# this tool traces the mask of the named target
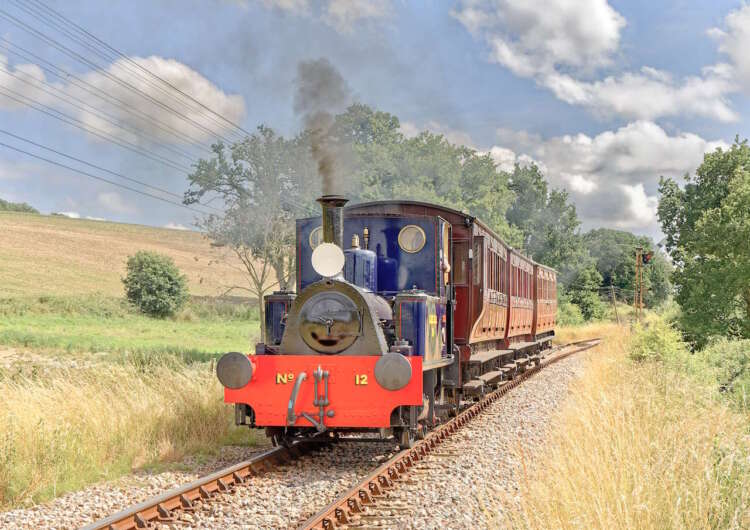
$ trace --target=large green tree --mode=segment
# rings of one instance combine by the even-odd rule
[[[579,233],[580,222],[574,205],[570,203],[566,190],[550,189],[544,176],[538,166],[532,164],[528,166],[516,166],[508,178],[510,190],[515,194],[513,202],[506,215],[508,222],[522,232],[522,248],[537,261],[555,268],[562,274],[561,278],[564,283],[569,283],[581,269],[585,269],[589,263]]]
[[[658,214],[667,242],[667,247],[677,267],[674,278],[677,289],[677,300],[682,308],[681,324],[685,333],[700,345],[713,335],[750,337],[750,176],[750,148],[746,141],[737,140],[728,150],[719,149],[706,155],[694,176],[686,175],[682,189],[673,179],[661,179]]]
[[[519,240],[520,232],[509,225],[505,215],[514,197],[508,186],[508,175],[498,170],[490,156],[465,146],[451,144],[444,136],[426,131],[407,139],[401,132],[398,118],[388,113],[376,111],[364,105],[356,104],[335,119],[333,133],[340,142],[350,142],[356,159],[348,191],[354,200],[405,199],[419,200],[441,204],[465,211],[480,218],[503,237],[513,243]]]
[[[208,215],[200,220],[199,224],[214,244],[229,248],[239,260],[248,281],[242,285],[226,285],[227,292],[235,290],[245,291],[258,300],[261,324],[261,337],[264,333],[263,296],[275,288],[290,289],[294,282],[294,219],[302,212],[313,213],[312,201],[319,193],[319,181],[315,172],[315,165],[309,155],[309,145],[304,133],[291,141],[279,136],[271,128],[260,126],[256,133],[228,147],[220,143],[212,146],[214,156],[209,159],[201,159],[195,165],[195,171],[188,176],[190,186],[185,195],[185,202],[189,204],[199,202],[205,197],[219,197],[224,205],[225,213]]]

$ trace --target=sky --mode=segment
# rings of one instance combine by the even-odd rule
[[[4,0],[0,5],[0,199],[27,202],[43,212],[178,228],[191,227],[200,213],[178,206],[190,167],[218,139],[232,142],[263,123],[290,137],[302,126],[292,105],[299,62],[326,57],[344,76],[357,101],[396,115],[407,137],[427,129],[491,155],[502,170],[515,164],[538,163],[553,187],[567,189],[586,230],[603,225],[660,238],[656,211],[659,176],[679,177],[696,169],[705,153],[749,135],[743,118],[750,113],[750,6],[740,2],[562,0],[555,2],[512,0],[407,1],[399,0],[87,0]],[[169,81],[179,94],[150,75]]]

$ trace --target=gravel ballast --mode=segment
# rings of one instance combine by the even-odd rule
[[[417,466],[415,471],[360,521],[366,527],[435,529],[450,528],[494,528],[507,525],[507,512],[518,510],[520,482],[538,450],[543,448],[553,414],[567,395],[569,382],[581,374],[583,363],[580,354],[553,364],[514,389],[451,437]],[[233,494],[221,495],[221,500],[200,507],[195,512],[180,514],[181,521],[174,528],[258,529],[263,528],[293,528],[315,513],[393,454],[395,447],[392,442],[351,443],[342,442],[250,480]],[[0,528],[48,528],[60,530],[77,528],[218,469],[247,459],[265,448],[225,448],[219,459],[184,472],[137,473],[111,483],[97,485],[38,506],[0,513]]]
[[[520,484],[534,463],[534,457],[544,445],[553,416],[567,396],[569,383],[582,374],[583,362],[580,354],[554,363],[512,390],[442,444],[418,465],[405,482],[395,489],[359,522],[364,526],[403,529],[471,529],[504,528],[513,520],[508,518],[509,513],[520,514]]]

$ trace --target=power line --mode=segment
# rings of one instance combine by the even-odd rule
[[[62,44],[57,40],[30,26],[21,20],[0,8],[0,16],[11,22],[13,24],[52,46],[67,55],[98,71],[102,75],[122,86],[127,90],[131,90],[160,107],[174,114],[195,127],[227,143],[232,142],[218,133],[209,129],[203,125],[143,91],[119,77],[105,70],[102,66],[95,63],[66,46]]]
[[[143,186],[177,198],[182,200],[182,196],[168,190],[147,183],[97,165],[41,144],[8,131],[0,129],[1,133],[44,150],[96,169]],[[209,205],[205,203],[198,202],[199,205],[220,212],[224,211],[220,209]]]
[[[126,140],[120,140],[109,135],[105,132],[93,126],[88,126],[79,120],[29,97],[21,94],[6,87],[0,87],[0,94],[21,104],[37,110],[37,111],[80,129],[140,155],[182,172],[190,173],[192,170],[163,156],[152,152],[133,143]],[[9,95],[8,92],[17,96]]]
[[[0,141],[0,146],[7,148],[26,155],[74,172],[130,191],[183,208],[187,209],[205,216],[206,212],[191,207],[181,203],[176,202],[117,182],[93,174],[41,156],[10,145]]]
[[[124,131],[135,134],[141,134],[144,136],[151,136],[150,134],[138,129],[126,126],[121,123],[114,117],[103,111],[97,109],[79,98],[68,94],[45,81],[32,78],[35,83],[24,77],[23,77],[0,66],[0,71],[5,73],[34,88],[50,95],[84,112],[92,115]],[[167,145],[162,145],[157,141],[155,144],[175,154],[192,161],[195,157],[189,153],[180,149]],[[74,103],[69,100],[75,101],[80,103]]]
[[[164,132],[170,133],[204,152],[211,154],[210,150],[193,138],[146,113],[141,111],[118,98],[89,83],[72,73],[59,67],[28,50],[0,36],[0,48],[11,54],[15,55],[33,63],[44,71],[58,78],[64,82],[68,82],[86,92],[111,105],[151,123]]]
[[[45,11],[64,24],[73,28],[81,35],[104,48],[110,55],[102,54],[80,39],[70,35],[68,31],[61,30],[70,38],[93,51],[99,56],[111,61],[113,57],[120,57],[126,62],[145,73],[198,106],[221,120],[227,125],[231,126],[242,134],[249,135],[250,133],[240,126],[180,89],[171,83],[135,61],[117,49],[102,40],[60,13],[38,0],[34,0],[30,2],[36,6],[34,13],[42,17],[46,16],[39,11]],[[185,99],[179,100],[173,96],[174,100],[183,103]],[[213,122],[223,127],[222,125],[212,118]],[[33,8],[27,6],[26,13]],[[18,0],[12,0],[18,5]],[[49,25],[49,19],[45,19]]]

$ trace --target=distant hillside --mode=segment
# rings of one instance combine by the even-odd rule
[[[22,212],[39,214],[38,210],[26,203],[15,203],[0,199],[0,211]]]
[[[142,249],[164,253],[172,257],[180,269],[188,276],[191,295],[212,296],[222,293],[222,285],[231,284],[245,285],[246,281],[237,268],[240,262],[223,260],[226,250],[213,248],[199,232],[166,229],[137,225],[0,211],[0,297],[34,296],[46,294],[63,295],[75,295],[99,292],[106,295],[121,296],[123,291],[120,279],[124,274],[126,257]],[[232,294],[245,295],[241,290]],[[208,263],[218,259],[218,264]]]

